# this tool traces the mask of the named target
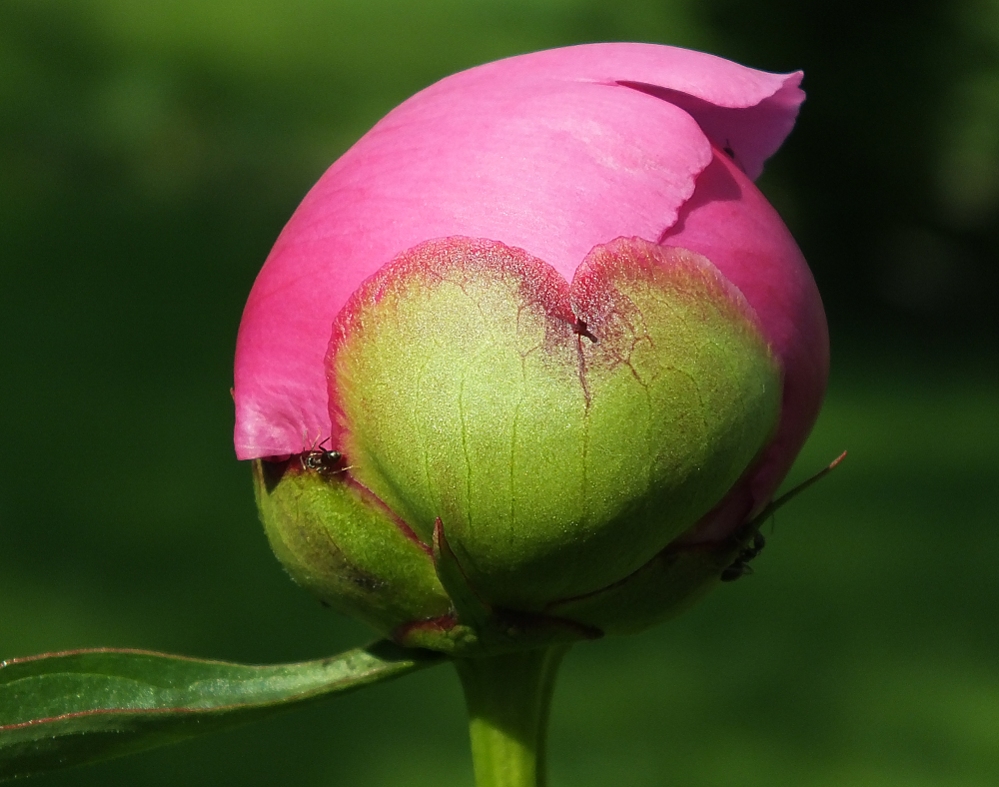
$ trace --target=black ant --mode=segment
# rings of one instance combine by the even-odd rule
[[[742,532],[751,532],[755,531],[751,542],[741,549],[734,562],[723,570],[720,576],[721,581],[729,582],[754,573],[749,563],[758,556],[765,546],[766,541],[760,530],[765,521],[790,500],[825,476],[837,466],[846,456],[845,450],[826,467],[791,490],[767,505],[756,517],[747,524]]]
[[[753,573],[752,567],[748,564],[761,553],[765,545],[766,541],[762,533],[757,530],[751,543],[744,547],[739,553],[735,561],[723,570],[720,577],[721,581],[730,582]]]
[[[299,457],[301,465],[304,470],[320,473],[326,475],[344,469],[339,466],[343,457],[340,451],[322,449],[322,442],[303,453]]]
[[[595,344],[598,342],[597,338],[588,328],[587,323],[583,320],[577,317],[576,321],[573,327],[573,330],[576,335],[589,339],[591,343]]]
[[[745,171],[743,164],[740,161],[734,149],[727,138],[726,142],[722,149],[726,156],[741,170]]]

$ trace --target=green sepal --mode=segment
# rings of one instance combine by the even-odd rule
[[[351,481],[346,471],[322,472],[311,470],[297,456],[281,463],[258,460],[253,463],[257,505],[272,548],[293,579],[335,610],[362,620],[387,635],[401,625],[418,620],[437,618],[451,613],[451,603],[439,581],[428,548],[376,500]]]
[[[447,539],[442,522],[438,517],[435,524],[433,536],[433,555],[438,577],[452,602],[458,620],[476,630],[481,630],[493,616],[493,611],[490,605],[481,599],[470,585],[464,572]]]
[[[552,614],[602,629],[610,635],[635,633],[677,616],[698,601],[719,583],[722,572],[738,558],[740,544],[734,540],[723,544],[696,544],[672,546],[662,551],[640,569],[619,582],[593,593],[553,603],[547,609]]]
[[[621,239],[593,250],[569,284],[545,262],[492,241],[450,237],[413,248],[364,284],[337,318],[329,351],[331,411],[358,478],[427,541],[437,520],[442,520],[453,552],[480,600],[488,606],[543,614],[552,600],[586,595],[631,576],[714,507],[773,435],[780,412],[781,370],[743,297],[705,257],[635,239]]]
[[[401,644],[440,651],[457,658],[490,656],[601,637],[604,633],[596,628],[554,615],[510,610],[492,606],[483,601],[471,586],[448,541],[439,519],[434,528],[434,558],[440,580],[454,603],[454,614],[431,621],[420,621],[393,631],[393,639]]]

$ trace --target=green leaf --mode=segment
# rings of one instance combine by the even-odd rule
[[[137,650],[82,650],[16,659],[0,663],[0,781],[124,755],[235,726],[326,695],[349,691],[403,675],[441,662],[443,657],[429,652],[402,648],[385,641],[320,660],[269,666],[255,666],[204,660]]]

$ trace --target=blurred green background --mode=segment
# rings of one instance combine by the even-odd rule
[[[779,515],[755,575],[723,588],[680,620],[637,637],[578,646],[564,665],[553,710],[552,787],[687,785],[891,785],[949,787],[999,784],[999,321],[995,305],[999,251],[999,1],[721,0],[161,0],[0,0],[0,658],[82,646],[132,646],[249,662],[277,662],[330,654],[368,640],[367,631],[326,611],[289,581],[271,556],[254,511],[248,471],[232,454],[231,356],[243,301],[271,243],[305,191],[343,150],[398,101],[449,72],[517,52],[597,40],[647,40],[704,49],[770,71],[805,69],[808,98],[796,129],[761,181],[812,262],[832,323],[834,362],[827,407],[790,480],[801,480],[847,447],[852,455],[836,473]],[[461,699],[452,671],[442,668],[227,734],[94,767],[38,778],[36,785],[472,785]]]

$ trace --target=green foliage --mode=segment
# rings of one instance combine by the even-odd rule
[[[251,666],[131,650],[88,650],[46,655],[0,663],[0,781],[110,758],[229,728],[317,698],[361,688],[438,663],[442,660],[424,651],[404,650],[384,641],[369,647],[310,662],[267,666]]]

